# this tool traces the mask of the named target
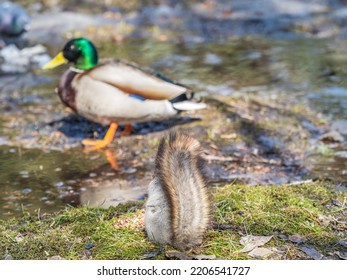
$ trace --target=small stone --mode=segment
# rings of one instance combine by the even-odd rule
[[[88,249],[86,250],[93,248],[94,246],[94,244],[92,243],[87,243],[84,247],[86,248],[84,249]]]
[[[332,204],[338,207],[342,207],[343,204],[337,200],[333,199],[332,202]]]
[[[93,253],[89,250],[84,250],[83,253],[83,255],[87,258],[91,256],[92,254]]]
[[[55,187],[61,188],[60,187],[64,186],[64,183],[60,181],[60,182],[55,183]]]
[[[26,188],[22,190],[22,194],[28,194],[32,192],[33,191],[29,188]]]
[[[342,120],[337,120],[332,123],[332,129],[334,129],[341,133],[343,135],[347,136],[347,120],[344,120],[340,119]]]
[[[95,160],[99,158],[101,156],[98,155],[94,155],[96,156],[92,156],[91,155],[90,160]]]
[[[217,55],[213,53],[208,53],[205,55],[204,62],[205,64],[214,65],[219,65],[222,61],[222,59]]]
[[[16,241],[18,242],[22,242],[23,241],[23,237],[21,235],[17,235],[15,238]]]
[[[341,158],[347,159],[347,151],[339,151],[335,153],[335,156]]]
[[[137,169],[135,168],[130,168],[128,169],[123,171],[122,173],[128,174],[132,174],[136,173]]]
[[[344,138],[338,131],[334,130],[335,131],[331,131],[322,135],[320,138],[321,141],[329,143],[339,143],[344,141]]]

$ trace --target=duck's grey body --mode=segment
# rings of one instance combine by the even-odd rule
[[[173,117],[187,105],[187,110],[203,109],[206,105],[202,103],[195,103],[191,101],[175,102],[169,101],[183,94],[188,95],[192,93],[188,88],[171,81],[162,79],[147,71],[144,71],[135,65],[120,60],[112,59],[108,59],[103,61],[97,66],[89,70],[79,73],[72,69],[68,69],[61,78],[58,91],[59,95],[64,103],[79,114],[89,119],[105,125],[111,122],[116,122],[120,124],[142,121],[160,120]]]
[[[168,244],[180,250],[186,250],[194,247],[200,244],[209,222],[210,205],[207,192],[202,174],[200,154],[201,150],[199,142],[189,136],[177,134],[171,134],[168,141],[164,139],[160,143],[156,160],[154,180],[150,184],[148,190],[148,200],[146,204],[145,219],[145,227],[149,239],[162,245]]]

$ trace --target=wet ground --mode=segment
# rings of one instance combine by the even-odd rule
[[[113,12],[106,17],[102,8],[96,7],[102,19],[96,21],[104,27],[97,29],[89,27],[78,34],[93,37],[100,53],[100,57],[117,56],[154,68],[177,80],[194,88],[199,96],[208,104],[209,110],[183,115],[178,119],[157,123],[136,124],[132,135],[115,139],[113,145],[106,151],[86,153],[79,142],[85,137],[102,137],[107,128],[77,116],[63,106],[54,90],[63,68],[48,72],[37,69],[24,74],[0,76],[0,112],[0,217],[4,218],[19,215],[24,211],[52,212],[70,205],[108,206],[122,201],[142,199],[152,175],[154,156],[160,138],[172,127],[187,132],[200,140],[205,150],[204,156],[208,162],[206,172],[212,185],[241,182],[252,185],[287,184],[316,178],[334,180],[338,189],[345,190],[347,181],[347,84],[346,80],[347,44],[339,34],[332,39],[307,38],[306,33],[285,30],[279,34],[274,27],[268,33],[275,36],[257,37],[245,37],[241,35],[257,33],[256,29],[246,24],[243,33],[227,34],[230,24],[235,24],[235,12],[229,13],[226,1],[219,5],[195,3],[189,11],[178,5],[160,7],[149,5],[136,14],[130,10],[121,14],[129,20],[119,24],[121,12],[108,7],[104,9]],[[182,13],[194,13],[193,22],[183,23],[170,18],[170,22],[163,22],[158,29],[148,28],[152,22],[140,28],[144,15],[171,14],[182,15]],[[53,56],[64,43],[64,36],[76,36],[65,29],[50,26],[41,30],[41,35],[46,33],[52,36],[59,30],[61,37],[55,37],[57,42],[44,43]],[[72,7],[63,11],[39,6],[45,11],[33,21],[33,30],[26,35],[34,42],[41,42],[39,37],[35,37],[35,32],[45,16],[55,13],[69,17]],[[306,7],[307,15],[301,15],[301,19],[310,18],[311,23],[324,13],[331,15],[333,10],[324,10],[317,2],[315,7]],[[191,26],[186,32],[175,33],[174,23]],[[207,31],[197,32],[195,18],[205,18],[201,23]],[[113,156],[117,159],[117,168],[112,168],[107,159]],[[50,16],[52,24],[61,23],[58,16]],[[90,13],[78,14],[85,19],[89,26]],[[220,13],[213,13],[214,19],[203,13],[214,10]],[[203,25],[209,22],[214,26],[213,32]],[[117,26],[110,30],[108,19]],[[153,17],[157,25],[163,17]],[[220,35],[216,39],[208,34]],[[90,12],[90,8],[82,6],[85,10]],[[135,32],[131,25],[137,27]]]

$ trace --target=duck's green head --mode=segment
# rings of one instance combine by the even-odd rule
[[[51,69],[63,64],[69,63],[73,63],[75,68],[82,70],[87,70],[93,68],[98,62],[98,58],[97,51],[95,47],[88,39],[84,38],[77,38],[71,40],[67,42],[63,49],[58,55],[45,65],[44,64],[43,69]]]

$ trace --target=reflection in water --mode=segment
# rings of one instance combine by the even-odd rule
[[[80,204],[95,207],[101,207],[106,208],[110,206],[114,206],[120,203],[128,201],[134,201],[144,199],[149,180],[144,179],[140,180],[132,181],[117,179],[116,180],[104,181],[99,182],[94,180],[88,180],[84,185],[83,189],[80,194]]]
[[[105,155],[107,159],[107,161],[111,164],[109,165],[113,168],[111,169],[118,170],[119,168],[119,167],[117,163],[116,158],[112,149],[105,149],[107,150],[102,150],[102,153],[103,151]]]

